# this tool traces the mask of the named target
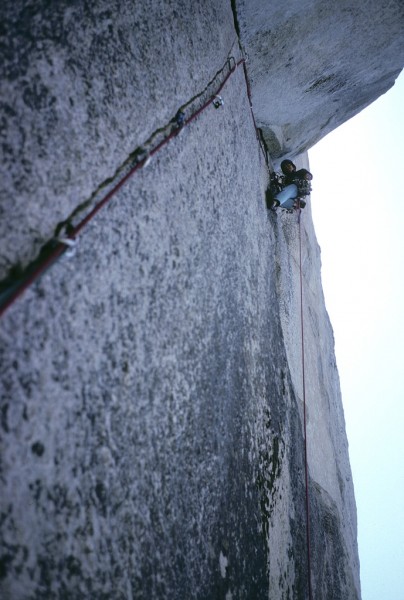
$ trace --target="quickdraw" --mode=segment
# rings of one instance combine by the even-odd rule
[[[219,107],[224,105],[224,102],[222,97],[218,95],[215,95],[212,101],[213,105],[217,110]]]

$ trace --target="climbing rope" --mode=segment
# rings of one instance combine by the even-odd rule
[[[190,124],[205,110],[212,105],[217,109],[223,106],[224,102],[220,94],[228,80],[242,63],[245,78],[248,98],[256,134],[266,162],[267,158],[261,142],[252,107],[250,87],[244,57],[237,62],[234,57],[230,57],[227,62],[229,67],[229,71],[214,95],[209,97],[189,118],[185,118],[183,107],[179,110],[171,123],[171,131],[151,151],[141,153],[137,151],[133,153],[133,159],[135,163],[126,173],[77,225],[73,226],[70,221],[77,213],[87,206],[94,197],[96,193],[91,196],[90,200],[83,203],[78,208],[66,221],[58,225],[55,237],[42,247],[37,258],[28,265],[24,270],[17,273],[12,273],[0,283],[0,316],[58,259],[64,254],[73,255],[76,237],[95,216],[115,195],[124,184],[137,172],[148,164],[152,156],[158,152],[182,131],[183,127]],[[118,169],[115,176],[121,174],[127,162]],[[99,190],[106,186],[101,184]],[[105,183],[111,183],[114,178]],[[223,69],[216,74],[221,73]]]
[[[305,498],[306,520],[306,536],[307,558],[308,582],[308,586],[309,600],[312,600],[311,564],[310,522],[309,484],[308,481],[308,463],[307,440],[307,425],[306,406],[305,371],[304,333],[303,298],[302,256],[301,221],[301,209],[299,204],[298,211],[299,237],[299,261],[300,283],[300,309],[301,331],[301,344],[302,366],[302,382],[303,404],[304,438],[304,451],[305,473]]]

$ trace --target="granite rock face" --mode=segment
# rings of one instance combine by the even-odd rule
[[[404,65],[404,3],[400,0],[372,0],[328,2],[321,0],[291,0],[286,3],[260,0],[235,0],[242,44],[248,57],[255,114],[274,159],[289,155],[294,156],[306,150],[332,130],[356,114],[391,87]]]
[[[2,242],[0,261],[0,278],[18,260],[23,266],[53,233],[56,223],[64,219],[92,194],[102,182],[111,177],[133,149],[144,143],[152,133],[173,118],[178,108],[199,92],[220,68],[236,37],[234,30],[221,26],[224,21],[232,22],[231,9],[213,1],[190,11],[187,1],[135,3],[121,0],[99,1],[92,7],[87,3],[60,2],[56,5],[44,0],[33,3],[23,0],[5,0],[1,7],[1,23],[2,58],[0,65],[2,88],[2,130],[3,172],[0,190],[0,238]],[[177,59],[183,49],[187,59]]]
[[[252,121],[243,69],[237,68],[220,91],[225,104],[216,110],[211,104],[129,180],[80,235],[75,257],[60,259],[6,311],[0,322],[1,401],[0,596],[6,600],[105,600],[209,598],[306,599],[308,590],[299,273],[299,230],[302,242],[312,582],[315,599],[359,600],[360,594],[355,505],[332,333],[321,288],[320,257],[308,204],[298,225],[297,215],[269,213],[264,202],[268,173]],[[1,183],[1,277],[14,265],[27,266],[61,221],[78,222],[127,171],[127,159],[144,145],[149,152],[173,127],[171,120],[181,106],[188,117],[214,94],[240,56],[231,7],[218,0],[193,5],[169,2],[99,2],[95,4],[4,2],[1,8],[4,94],[1,111],[5,171]]]

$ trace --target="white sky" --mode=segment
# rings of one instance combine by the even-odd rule
[[[363,600],[404,600],[404,257],[404,76],[402,72],[393,88],[358,115],[321,140],[309,153],[310,166],[313,176],[312,208],[314,224],[322,253],[322,276],[327,308],[334,329],[337,361],[340,376],[358,513],[359,549]]]

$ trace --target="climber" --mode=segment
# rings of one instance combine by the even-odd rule
[[[301,169],[296,172],[296,167],[292,161],[288,159],[281,162],[281,168],[283,175],[283,183],[285,187],[274,196],[273,205],[273,209],[279,206],[288,210],[293,210],[293,208],[304,208],[306,202],[300,198],[307,195],[311,192],[310,182],[313,178],[312,174],[307,169]]]

